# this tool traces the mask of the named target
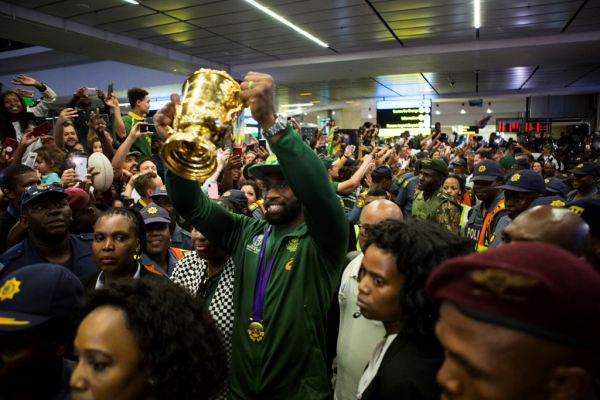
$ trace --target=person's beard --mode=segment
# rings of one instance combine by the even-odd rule
[[[266,209],[265,217],[266,221],[275,226],[280,225],[285,225],[289,223],[295,219],[300,214],[302,210],[302,206],[298,199],[296,199],[289,201],[281,201],[267,202],[265,203]],[[269,205],[274,204],[280,205],[283,209],[282,212],[272,215],[269,211]]]

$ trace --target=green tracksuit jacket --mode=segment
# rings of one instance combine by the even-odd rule
[[[335,289],[338,284],[347,243],[347,224],[337,197],[329,185],[326,172],[321,161],[289,127],[276,144],[271,144],[271,148],[277,156],[286,179],[303,206],[305,222],[292,229],[273,228],[267,244],[267,261],[275,254],[275,262],[267,287],[263,312],[265,335],[262,342],[256,343],[249,339],[247,331],[251,315],[262,238],[268,226],[266,221],[233,214],[212,202],[203,194],[198,183],[167,173],[167,186],[170,197],[176,209],[212,242],[216,243],[232,255],[236,265],[234,297],[235,321],[233,333],[233,355],[230,388],[230,399],[324,399],[329,393],[329,384],[327,374],[325,337],[327,312],[335,296]]]

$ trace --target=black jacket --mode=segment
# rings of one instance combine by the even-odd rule
[[[422,400],[438,400],[440,396],[440,391],[436,381],[436,375],[443,361],[443,353],[439,346],[429,346],[417,345],[398,335],[394,340],[386,352],[376,375],[362,395],[362,400]]]

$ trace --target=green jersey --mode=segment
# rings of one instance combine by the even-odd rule
[[[304,207],[304,222],[293,228],[284,229],[273,225],[266,248],[265,260],[275,259],[267,287],[263,309],[264,339],[253,343],[248,334],[262,242],[269,225],[266,221],[230,213],[207,198],[202,192],[198,183],[167,173],[167,187],[175,208],[212,242],[218,245],[231,254],[235,264],[234,305],[235,320],[232,338],[233,346],[232,372],[229,396],[234,399],[326,399],[329,393],[326,351],[326,314],[332,303],[339,280],[347,244],[348,230],[343,210],[327,179],[326,171],[319,159],[290,127],[276,143],[272,143],[271,148],[278,158],[282,171],[294,193]]]

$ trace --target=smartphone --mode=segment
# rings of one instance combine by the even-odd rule
[[[234,147],[233,150],[232,155],[235,157],[241,157],[242,155],[242,148],[240,147]]]
[[[37,159],[37,152],[31,152],[29,153],[28,154],[26,160],[21,163],[33,169],[35,168],[35,163]]]
[[[97,94],[97,89],[95,88],[87,88],[84,93],[84,94],[89,97],[98,95]]]
[[[19,143],[16,139],[9,137],[7,137],[4,141],[2,145],[3,149],[5,150],[7,155],[12,158],[13,153],[15,152],[19,144]]]
[[[152,132],[156,133],[156,126],[153,124],[143,124],[141,125],[140,126],[140,132]]]
[[[266,139],[259,139],[258,141],[259,143],[259,147],[266,148],[267,148]]]
[[[86,179],[88,167],[88,156],[84,153],[74,153],[71,157],[71,162],[75,170],[76,176],[76,180],[82,181]]]
[[[52,125],[48,122],[44,122],[34,128],[32,134],[34,137],[38,137],[43,136],[49,133],[52,129]]]

